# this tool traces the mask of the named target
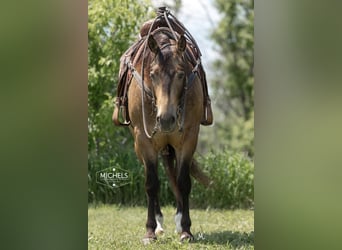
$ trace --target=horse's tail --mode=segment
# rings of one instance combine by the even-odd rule
[[[210,187],[208,186],[211,185],[211,181],[209,177],[199,168],[199,164],[198,163],[194,158],[190,167],[190,172],[191,176],[192,176],[200,183],[206,187]]]

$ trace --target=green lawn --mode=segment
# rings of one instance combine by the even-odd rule
[[[219,210],[213,209],[203,210],[191,209],[190,214],[192,221],[192,232],[195,238],[195,242],[189,243],[188,242],[182,243],[179,242],[179,237],[175,232],[175,225],[174,220],[175,208],[170,206],[161,208],[164,215],[164,223],[163,227],[165,232],[163,235],[158,237],[158,240],[147,246],[142,245],[141,239],[145,233],[145,226],[147,211],[146,207],[133,207],[103,206],[95,207],[91,206],[88,210],[88,249],[127,249],[131,250],[142,249],[254,249],[254,211],[248,210]]]

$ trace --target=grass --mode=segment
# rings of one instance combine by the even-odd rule
[[[158,240],[147,246],[142,245],[141,239],[145,233],[145,225],[147,212],[147,208],[143,207],[122,207],[114,205],[103,205],[96,207],[91,205],[88,209],[88,249],[127,249],[131,250],[142,249],[254,249],[254,211],[248,210],[221,210],[211,209],[203,210],[191,209],[190,214],[192,221],[192,232],[196,240],[191,243],[180,243],[178,234],[175,233],[175,225],[174,220],[175,208],[169,206],[161,208],[164,215],[164,234],[158,237]]]

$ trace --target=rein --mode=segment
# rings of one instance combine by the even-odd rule
[[[145,40],[143,52],[142,56],[142,60],[141,73],[138,72],[130,60],[125,61],[131,71],[133,76],[136,80],[138,82],[138,86],[142,88],[142,98],[141,98],[143,125],[145,134],[150,140],[155,134],[158,130],[157,123],[150,134],[147,130],[145,111],[145,94],[152,99],[153,111],[156,110],[155,99],[153,91],[145,86],[144,77],[145,59],[147,44],[147,40]],[[175,17],[167,10],[165,9],[161,9],[158,11],[158,15],[153,21],[146,36],[147,39],[151,34],[158,32],[167,31],[171,33],[175,41],[179,41],[178,40],[176,33],[170,23],[168,15],[169,15],[173,18]],[[180,123],[178,120],[179,131],[182,132],[183,130],[185,115],[185,106],[186,102],[187,90],[191,87],[196,74],[198,73],[198,68],[201,63],[200,58],[196,59],[196,64],[193,68],[190,75],[187,77],[187,81],[185,85],[180,104],[177,110],[177,116],[180,117]],[[168,27],[161,27],[153,32],[152,31],[153,26],[158,19],[162,18],[163,16],[166,21]],[[182,28],[187,36],[191,38],[192,41],[195,41],[190,34],[182,24],[176,23],[178,28]],[[167,44],[159,48],[162,49],[171,45]],[[200,57],[201,55],[200,51],[198,51]]]

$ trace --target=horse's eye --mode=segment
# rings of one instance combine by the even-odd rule
[[[177,74],[178,79],[183,79],[185,74],[184,71],[179,71]]]

